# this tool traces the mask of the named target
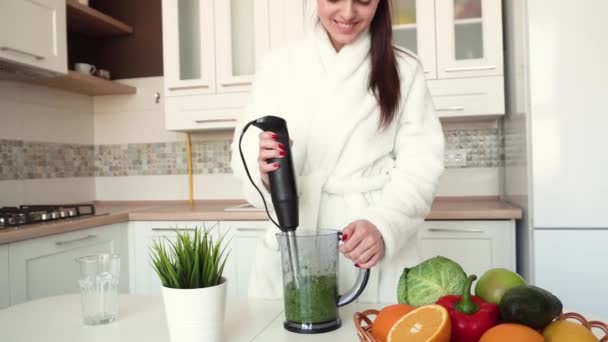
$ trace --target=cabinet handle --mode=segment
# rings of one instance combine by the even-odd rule
[[[39,55],[25,51],[10,47],[6,46],[0,46],[0,50],[5,51],[11,51],[17,53],[35,58],[37,60],[41,60],[45,58],[44,56]]]
[[[170,86],[169,85],[168,90],[181,90],[196,89],[200,88],[207,89],[210,87],[207,85],[183,85],[179,86]]]
[[[70,240],[56,242],[56,246],[63,246],[77,242],[93,239],[97,238],[97,236],[95,235],[89,235],[87,236]]]
[[[436,111],[463,111],[464,109],[464,107],[445,107],[441,108],[436,108]]]
[[[451,72],[470,71],[478,71],[487,70],[496,69],[496,66],[494,65],[490,65],[486,66],[482,66],[468,67],[450,68],[446,68],[445,71],[447,72]]]
[[[483,230],[479,229],[457,229],[437,228],[429,228],[428,231],[431,232],[445,232],[464,233],[483,233]]]
[[[206,120],[195,120],[195,123],[200,124],[208,123],[227,122],[235,122],[238,120],[234,119],[208,119]]]
[[[221,82],[222,86],[226,87],[235,86],[247,86],[252,84],[252,82],[248,81],[235,81],[233,82]]]
[[[266,228],[262,228],[246,227],[239,227],[235,229],[238,231],[244,232],[257,231],[262,231],[266,230]]]
[[[181,231],[194,231],[197,229],[193,228],[156,228],[152,228],[152,231],[170,232]]]

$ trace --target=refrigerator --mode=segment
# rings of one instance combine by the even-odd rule
[[[565,310],[579,312],[607,321],[608,315],[608,0],[587,0],[578,2],[547,0],[503,0],[505,30],[505,61],[507,112],[504,121],[505,174],[502,194],[504,199],[524,207],[524,217],[517,225],[517,268],[529,282],[549,290],[562,300]]]

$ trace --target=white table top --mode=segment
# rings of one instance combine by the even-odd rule
[[[47,341],[52,342],[130,342],[134,341],[169,342],[162,301],[162,297],[151,296],[123,295],[119,296],[120,311],[118,320],[107,325],[95,326],[82,325],[80,301],[80,295],[67,295],[46,298],[16,305],[0,311],[0,341],[21,342]],[[283,327],[283,301],[250,300],[243,302],[230,302],[227,307],[225,326],[225,342],[254,341],[287,341],[291,342],[306,341],[356,341],[357,337],[352,318],[354,312],[381,306],[353,303],[340,309],[340,316],[342,320],[342,327],[332,332],[313,335],[297,334],[286,331]]]

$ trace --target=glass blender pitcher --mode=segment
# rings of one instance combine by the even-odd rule
[[[337,307],[343,306],[353,301],[363,292],[369,278],[369,270],[360,269],[354,286],[342,296],[338,294],[339,285],[338,280],[339,241],[341,240],[341,232],[334,230],[323,230],[314,231],[298,230],[295,235],[297,250],[297,274],[293,274],[289,253],[289,242],[288,235],[284,232],[276,234],[281,252],[283,277],[285,317],[284,328],[292,332],[310,334],[328,332],[336,329],[342,326]]]

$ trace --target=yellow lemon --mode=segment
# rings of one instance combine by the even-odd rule
[[[598,342],[599,340],[585,327],[578,323],[566,320],[557,320],[548,325],[543,331],[543,335],[545,339],[545,342]]]

